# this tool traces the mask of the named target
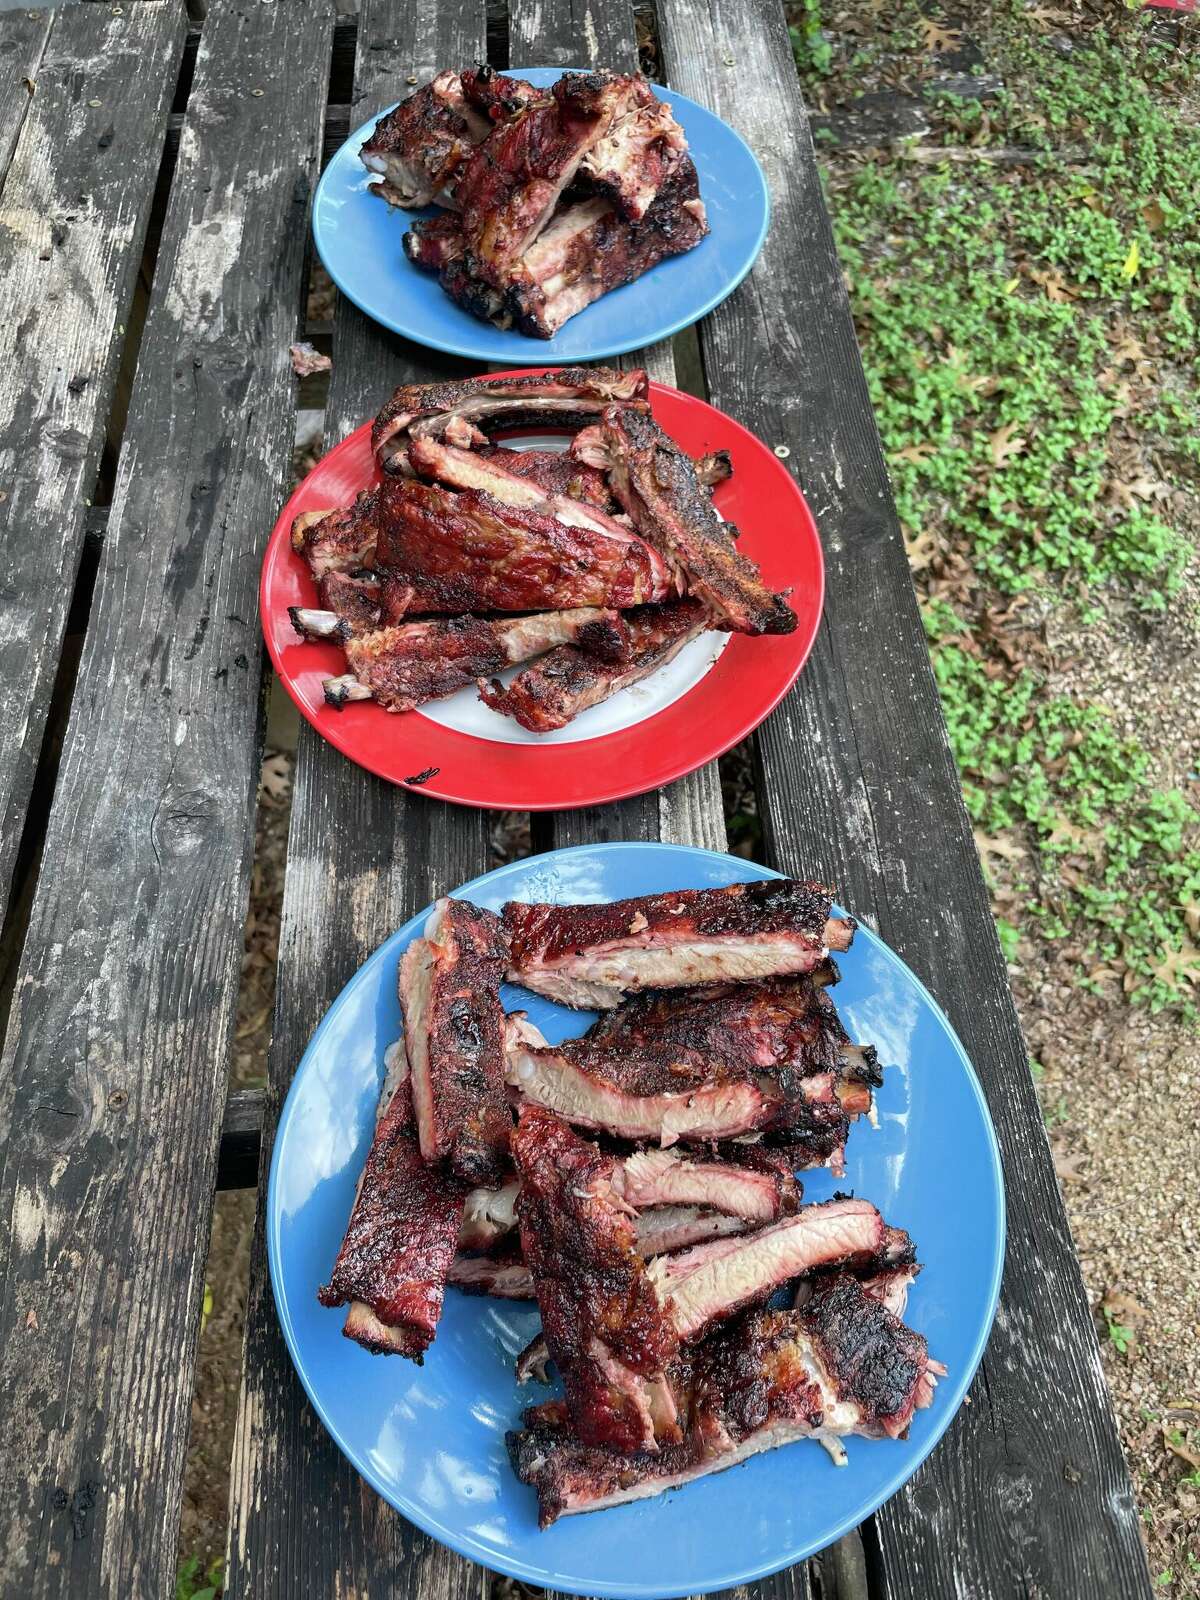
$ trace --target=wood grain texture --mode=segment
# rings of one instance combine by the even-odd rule
[[[565,812],[536,814],[531,823],[535,848],[545,850],[578,844],[619,840],[661,840],[724,850],[727,843],[717,767],[713,763],[665,788],[608,805]],[[632,4],[619,0],[509,0],[510,58],[516,66],[602,66],[621,71],[639,70]],[[619,358],[623,368],[644,366],[653,380],[673,386],[676,374],[669,341]]]
[[[215,0],[208,16],[167,216],[87,635],[3,1057],[0,1126],[9,1131],[0,1171],[0,1503],[5,1592],[24,1597],[165,1596],[174,1591],[177,1532],[220,1126],[242,953],[258,763],[260,639],[254,610],[260,552],[275,515],[292,443],[294,386],[287,351],[300,311],[305,212],[316,168],[332,12],[326,4],[246,6]],[[151,60],[148,35],[139,59],[122,61],[120,97],[133,98]],[[125,25],[148,29],[155,14],[142,5],[124,8]],[[89,7],[93,27],[113,24],[109,7]]]
[[[486,870],[489,863],[488,814],[434,802],[379,781],[348,762],[304,725],[297,751],[280,943],[277,1010],[270,1057],[256,1237],[253,1243],[242,1388],[232,1467],[227,1593],[231,1597],[325,1596],[416,1597],[420,1600],[486,1600],[489,1575],[420,1534],[364,1484],[328,1437],[304,1395],[281,1338],[268,1279],[264,1233],[267,1159],[282,1099],[312,1031],[347,980],[386,936],[431,899]],[[484,0],[434,6],[414,0],[368,0],[362,11],[351,122],[354,126],[408,91],[407,76],[425,81],[442,65],[481,59],[484,48]],[[463,373],[462,363],[436,357],[387,334],[342,301],[336,315],[326,441],[330,446],[375,412],[397,382]]]
[[[1009,1177],[1009,1266],[997,1325],[970,1400],[924,1469],[874,1520],[873,1592],[890,1600],[1134,1597],[1151,1593],[1131,1489],[1102,1373],[1093,1329],[942,717],[857,348],[780,8],[775,0],[673,0],[659,10],[667,81],[711,106],[744,134],[765,166],[774,214],[763,257],[748,280],[699,330],[712,399],[772,445],[786,444],[822,532],[829,584],[821,636],[797,687],[760,731],[758,796],[770,862],[782,869],[822,876],[906,959],[947,1009],[984,1083]]]
[[[6,900],[42,737],[82,543],[85,499],[92,490],[182,47],[184,21],[171,0],[113,13],[108,6],[70,6],[58,11],[6,14],[0,20],[0,259],[0,536],[6,555],[0,591],[0,912]]]

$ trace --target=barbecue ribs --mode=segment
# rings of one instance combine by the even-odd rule
[[[613,402],[647,409],[648,379],[644,369],[567,367],[525,377],[465,379],[443,383],[400,386],[377,416],[372,429],[372,444],[382,469],[392,472],[408,472],[407,449],[409,436],[436,438],[464,448],[487,444],[490,431],[538,425],[573,431],[597,420]]]
[[[441,612],[463,610],[516,611],[594,605],[626,607],[664,598],[673,591],[663,560],[636,535],[595,508],[585,507],[568,522],[559,513],[583,502],[561,502],[552,509],[504,503],[483,489],[454,492],[439,485],[405,478],[388,480],[376,493],[377,563],[403,573],[420,592],[411,607]]]
[[[831,893],[819,884],[787,879],[769,879],[714,889],[673,891],[603,904],[567,905],[507,903],[502,914],[511,940],[510,980],[569,1006],[606,1010],[617,1006],[626,995],[652,988],[677,988],[812,971],[832,952],[848,949],[856,927],[853,918],[833,917]]]
[[[767,589],[755,564],[737,552],[727,524],[722,521],[698,479],[694,464],[648,414],[610,405],[598,429],[589,428],[577,435],[571,449],[581,460],[608,471],[613,490],[639,532],[671,563],[683,589],[705,602],[722,625],[732,631],[754,634],[793,632],[798,620],[784,597]]]
[[[542,1528],[562,1515],[600,1509],[652,1495],[734,1465],[761,1451],[804,1438],[818,1439],[842,1462],[842,1436],[904,1437],[914,1412],[929,1405],[943,1367],[929,1357],[925,1340],[898,1320],[854,1279],[842,1276],[823,1284],[801,1311],[756,1311],[731,1324],[702,1348],[695,1363],[686,1437],[677,1445],[630,1456],[584,1443],[560,1402],[527,1410],[524,1429],[507,1437],[517,1476],[536,1490]]]
[[[498,681],[480,683],[480,698],[493,710],[512,717],[531,732],[548,732],[564,727],[584,710],[639,682],[670,661],[690,642],[712,626],[707,612],[694,601],[680,601],[673,604],[640,606],[625,616],[630,638],[629,652],[621,663],[606,661],[571,644],[561,646],[518,675],[507,687]]]
[[[474,148],[487,138],[497,124],[538,98],[540,92],[524,81],[501,74],[486,66],[478,66],[461,73],[443,71],[380,120],[360,149],[360,157],[369,170],[384,177],[376,191],[391,204],[406,208],[419,208],[437,199],[452,206],[456,184]]]
[[[614,1161],[580,1139],[556,1117],[532,1106],[522,1108],[511,1146],[522,1185],[516,1204],[524,1256],[533,1276],[546,1343],[562,1375],[569,1405],[581,1438],[592,1444],[610,1444],[621,1450],[654,1449],[658,1439],[677,1440],[680,1436],[671,1389],[663,1372],[678,1350],[678,1338],[661,1306],[638,1250],[631,1206],[617,1194],[611,1181]]]
[[[402,1354],[420,1363],[435,1334],[442,1307],[446,1278],[454,1257],[466,1190],[449,1173],[425,1163],[418,1145],[407,1062],[402,1049],[396,1054],[397,1071],[385,1086],[373,1140],[359,1184],[348,1225],[328,1284],[317,1291],[319,1300],[328,1308],[350,1303],[343,1332],[373,1352]]]
[[[399,987],[421,1154],[427,1162],[446,1161],[454,1174],[468,1184],[498,1187],[503,1180],[512,1122],[504,1085],[504,1024],[499,992],[506,956],[506,942],[499,918],[461,899],[439,899],[426,924],[425,934],[408,947],[400,964]]]
[[[618,661],[628,654],[631,644],[629,630],[618,611],[582,608],[498,620],[468,616],[408,623],[350,637],[335,613],[292,608],[293,625],[306,637],[342,638],[351,673],[325,680],[325,701],[339,708],[349,701],[372,699],[390,712],[402,712],[453,693],[477,681],[481,675],[530,659],[570,639],[586,655],[595,651],[603,660]]]

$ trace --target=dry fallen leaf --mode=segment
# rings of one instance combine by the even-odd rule
[[[948,53],[958,48],[961,42],[962,33],[960,29],[948,28],[931,19],[922,17],[919,22],[925,48],[936,53]]]
[[[996,466],[1000,466],[1010,457],[1018,455],[1025,449],[1028,440],[1023,436],[1014,436],[1019,423],[1010,423],[995,431],[990,437],[989,443],[993,461]]]
[[[905,460],[920,464],[938,454],[938,446],[929,442],[923,442],[906,447],[891,454],[889,459],[893,461]]]
[[[1078,1169],[1084,1158],[1081,1153],[1069,1153],[1055,1149],[1052,1153],[1055,1171],[1061,1183],[1085,1181]]]
[[[976,829],[973,834],[977,850],[982,859],[990,855],[1009,861],[1015,861],[1024,858],[1026,852],[1022,847],[1007,839],[987,835]]]
[[[1146,1308],[1133,1297],[1121,1290],[1111,1288],[1106,1291],[1101,1303],[1103,1308],[1110,1316],[1113,1321],[1127,1325],[1134,1325],[1146,1317]]]
[[[1179,950],[1163,951],[1161,961],[1150,969],[1157,981],[1169,987],[1176,987],[1183,983],[1194,986],[1200,983],[1200,949],[1186,938]]]
[[[286,753],[279,753],[264,760],[261,767],[260,778],[261,787],[265,795],[274,801],[283,800],[289,792],[291,781],[291,759]]]
[[[1043,29],[1047,29],[1056,24],[1075,24],[1079,20],[1073,13],[1042,5],[1038,5],[1029,9],[1025,14],[1028,19]]]
[[[1164,1422],[1161,1429],[1164,1445],[1170,1453],[1189,1464],[1193,1468],[1200,1469],[1200,1453],[1191,1448],[1179,1429]]]
[[[1049,299],[1056,303],[1069,303],[1078,298],[1079,291],[1067,281],[1057,269],[1042,270],[1031,268],[1027,271],[1030,279],[1044,289]]]
[[[905,548],[910,566],[914,571],[921,571],[928,567],[938,552],[939,546],[935,535],[927,531],[922,531],[910,536],[907,531],[904,531]]]
[[[1165,214],[1161,205],[1156,199],[1142,208],[1141,214],[1152,232],[1160,232],[1165,224]]]

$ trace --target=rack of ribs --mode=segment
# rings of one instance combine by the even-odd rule
[[[445,70],[380,119],[360,150],[360,158],[370,171],[384,178],[375,191],[391,204],[405,208],[421,208],[436,199],[453,206],[455,186],[474,148],[485,140],[496,125],[539,97],[540,92],[526,82],[501,74],[486,66],[477,66],[460,73]]]
[[[401,1046],[393,1056],[394,1067],[385,1082],[373,1140],[359,1183],[347,1228],[328,1284],[319,1289],[318,1298],[327,1308],[350,1304],[343,1333],[374,1353],[403,1355],[420,1363],[435,1335],[442,1308],[445,1284],[456,1252],[466,1189],[446,1171],[425,1164],[418,1143],[407,1059]]]
[[[426,1162],[445,1162],[454,1175],[468,1184],[498,1187],[504,1179],[512,1121],[504,1083],[504,1020],[498,991],[505,967],[507,942],[498,917],[463,900],[439,899],[425,926],[424,936],[410,944],[400,963],[399,989],[421,1155]]]
[[[480,682],[480,697],[491,709],[513,718],[532,732],[549,732],[565,726],[579,714],[639,682],[675,658],[686,645],[713,626],[708,613],[695,601],[683,600],[672,604],[640,606],[625,614],[630,640],[628,653],[620,663],[606,661],[573,645],[561,645],[518,675],[507,687],[498,681]]]
[[[481,675],[527,660],[569,640],[585,654],[595,653],[600,659],[620,660],[631,647],[629,629],[618,612],[591,607],[501,619],[470,616],[413,622],[353,635],[336,613],[292,608],[293,625],[302,636],[339,639],[343,644],[351,672],[325,680],[325,701],[340,709],[349,701],[372,700],[391,712],[403,712],[475,684]]]
[[[568,367],[522,377],[483,378],[400,386],[378,414],[372,428],[372,446],[384,472],[408,472],[407,446],[411,436],[435,438],[466,449],[487,444],[492,431],[539,426],[572,432],[596,421],[613,402],[648,409],[648,378],[644,369]]]
[[[569,319],[608,292],[638,278],[661,261],[694,248],[709,230],[692,159],[685,154],[659,189],[640,221],[630,221],[604,194],[592,194],[561,207],[515,263],[501,275],[481,273],[463,231],[437,218],[415,224],[404,240],[405,251],[416,266],[439,274],[442,287],[457,303],[476,316],[534,337],[551,338]]]
[[[614,492],[640,534],[671,563],[683,589],[707,603],[720,625],[732,631],[753,634],[792,632],[798,620],[784,597],[767,589],[755,564],[737,552],[728,524],[722,521],[697,476],[694,464],[648,413],[610,405],[598,426],[578,432],[570,450],[580,459],[607,472]]]
[[[522,1188],[516,1202],[523,1254],[533,1277],[547,1345],[563,1377],[568,1403],[582,1438],[622,1449],[655,1448],[656,1440],[680,1438],[672,1394],[664,1373],[680,1343],[662,1308],[637,1247],[632,1208],[616,1193],[611,1181],[614,1160],[579,1138],[556,1117],[533,1107],[522,1107],[511,1145]]]
[[[680,1443],[630,1455],[584,1442],[561,1401],[533,1407],[526,1412],[524,1429],[508,1434],[509,1451],[517,1476],[536,1490],[542,1528],[564,1515],[596,1510],[653,1495],[736,1464],[757,1453],[801,1439],[816,1439],[827,1447],[840,1465],[846,1458],[840,1439],[851,1436],[903,1438],[916,1411],[928,1406],[944,1366],[930,1358],[925,1339],[904,1324],[852,1277],[838,1276],[821,1285],[801,1311],[755,1311],[730,1324],[701,1349],[694,1362],[686,1435]]]
[[[507,903],[502,913],[512,946],[508,979],[568,1006],[606,1010],[616,1007],[627,996],[644,990],[699,986],[813,971],[833,952],[848,950],[856,927],[853,918],[832,916],[832,893],[820,884],[789,879],[768,879],[714,889],[678,890],[602,904],[566,905]]]

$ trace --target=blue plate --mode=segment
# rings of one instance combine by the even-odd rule
[[[335,1260],[371,1135],[385,1048],[401,1031],[396,988],[397,958],[424,925],[424,911],[391,937],[366,963],[331,1007],[302,1060],[284,1108],[274,1149],[268,1197],[268,1250],[278,1313],[296,1368],[324,1424],[355,1467],[386,1500],[434,1538],[493,1570],[566,1593],[652,1600],[724,1589],[768,1575],[816,1552],[858,1524],[904,1483],[936,1444],[960,1405],[984,1349],[997,1303],[1003,1250],[1004,1205],[997,1145],[978,1081],[946,1018],[914,975],[864,926],[844,959],[836,1004],[853,1037],[876,1044],[887,1070],[878,1101],[880,1128],[860,1122],[849,1140],[846,1178],[804,1173],[806,1199],[826,1199],[835,1188],[852,1189],[875,1202],[890,1222],[911,1230],[926,1268],[911,1293],[907,1318],[949,1369],[929,1409],[917,1412],[907,1441],[847,1440],[849,1465],[837,1469],[819,1444],[803,1440],[663,1496],[592,1514],[567,1517],[539,1533],[534,1494],[512,1475],[503,1440],[526,1404],[544,1396],[516,1386],[512,1360],[538,1328],[535,1308],[448,1292],[438,1336],[422,1368],[398,1358],[372,1356],[340,1334],[344,1312],[321,1309],[315,1296]],[[733,857],[666,845],[620,843],[569,849],[514,862],[456,892],[497,911],[506,900],[597,902],[680,887],[711,887],[774,875]],[[580,1032],[592,1019],[511,987],[504,1003],[523,1006],[552,1041]]]
[[[594,361],[653,344],[694,323],[727,297],[748,273],[763,243],[770,211],[766,180],[752,152],[738,134],[708,110],[684,96],[655,85],[655,93],[669,104],[687,136],[711,230],[697,248],[659,264],[637,281],[609,293],[569,321],[551,341],[497,328],[464,312],[444,293],[437,278],[412,265],[403,254],[402,237],[416,217],[436,215],[435,207],[416,212],[395,209],[369,191],[370,175],[359,159],[359,149],[375,125],[370,121],[353,133],[331,161],[319,183],[313,209],[313,228],[317,251],[338,288],[366,314],[393,331],[429,347],[472,359],[513,366]],[[543,87],[562,75],[559,68],[513,69],[514,74]]]

